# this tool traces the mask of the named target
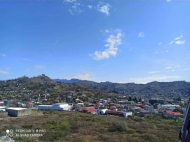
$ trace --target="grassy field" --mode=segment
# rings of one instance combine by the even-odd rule
[[[132,118],[126,118],[106,116],[88,114],[76,112],[55,112],[47,111],[42,113],[44,114],[35,113],[31,116],[15,118],[7,118],[0,121],[0,136],[5,135],[5,131],[8,129],[13,129],[14,131],[17,129],[23,129],[27,130],[32,129],[44,129],[47,131],[42,133],[44,135],[41,137],[18,137],[14,136],[13,139],[17,141],[24,142],[35,142],[42,141],[49,142],[53,141],[60,142],[178,142],[178,133],[182,125],[182,120],[176,120],[164,119],[158,116],[146,118],[142,118],[135,116]]]

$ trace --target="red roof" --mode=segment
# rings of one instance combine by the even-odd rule
[[[180,116],[184,116],[184,115],[178,112],[166,111],[165,112],[170,115]]]
[[[141,110],[140,113],[149,113],[149,111],[143,110]]]
[[[116,106],[120,106],[120,104],[113,104]]]
[[[168,110],[169,111],[165,111],[167,114],[172,115],[173,115],[173,112]]]
[[[116,109],[116,107],[114,106],[109,107],[112,109]]]
[[[144,105],[142,104],[136,104],[136,106],[141,107]]]
[[[18,102],[19,100],[18,99],[14,99],[13,102]]]

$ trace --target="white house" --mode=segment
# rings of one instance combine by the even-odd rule
[[[72,105],[67,103],[55,103],[57,104],[49,105],[40,105],[38,106],[38,110],[57,110],[61,111],[70,110],[72,107]]]

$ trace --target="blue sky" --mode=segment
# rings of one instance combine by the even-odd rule
[[[125,82],[146,83],[152,81],[168,81],[183,80],[190,81],[190,15],[190,1],[186,0],[176,1],[178,0],[104,0],[49,0],[0,0],[0,80],[17,78],[25,75],[29,77],[45,74],[52,78],[68,79],[75,78],[97,81]]]

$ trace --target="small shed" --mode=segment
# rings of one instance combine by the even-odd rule
[[[31,113],[31,109],[21,108],[14,107],[10,107],[6,109],[6,112],[8,112],[8,115],[11,116],[16,116],[14,117],[23,116],[30,115]]]

